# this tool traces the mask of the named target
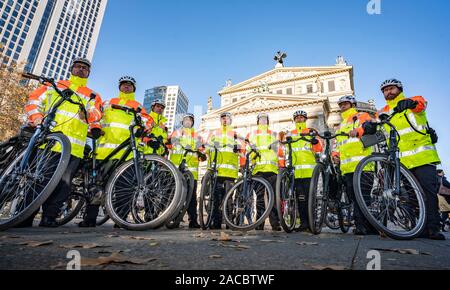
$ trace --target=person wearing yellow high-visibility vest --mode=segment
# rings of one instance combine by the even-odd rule
[[[166,105],[163,100],[158,99],[152,102],[151,108],[151,112],[149,114],[150,119],[149,120],[151,127],[150,133],[154,135],[159,141],[152,140],[148,141],[146,137],[144,139],[148,145],[143,152],[146,154],[154,154],[163,155],[165,152],[165,150],[161,143],[166,144],[168,143],[168,129],[166,126],[167,119],[163,115]]]
[[[135,100],[135,93],[137,84],[135,78],[128,76],[124,76],[119,79],[119,96],[103,103],[104,114],[100,123],[102,128],[103,134],[97,141],[96,160],[104,160],[118,147],[125,141],[130,138],[129,126],[134,121],[134,116],[123,111],[112,107],[114,105],[118,105],[131,108],[135,110],[141,108],[141,118],[144,123],[146,130],[150,130],[151,125],[149,116],[141,104]],[[79,227],[95,227],[99,208],[98,204],[87,205],[83,221],[79,223]],[[103,169],[106,170],[110,168],[117,162],[118,162],[125,153],[126,149],[123,149],[110,159],[105,165]],[[132,158],[131,153],[128,159]]]
[[[437,195],[439,188],[436,173],[436,165],[440,164],[440,159],[430,134],[426,112],[427,102],[423,97],[419,96],[411,98],[406,98],[403,89],[403,85],[398,79],[389,79],[382,83],[381,90],[386,100],[387,104],[379,113],[384,113],[391,114],[394,112],[398,113],[389,121],[393,124],[400,135],[399,147],[401,163],[409,169],[417,179],[424,191],[427,216],[427,225],[421,237],[436,240],[445,240],[445,236],[440,233],[440,221]],[[364,126],[366,134],[373,134],[377,131],[373,123],[367,122]]]
[[[357,202],[356,202],[353,184],[353,178],[356,168],[360,161],[372,153],[372,148],[365,149],[360,139],[364,133],[362,124],[373,119],[368,113],[356,111],[356,106],[357,102],[355,96],[345,96],[339,99],[338,104],[341,110],[342,122],[336,133],[343,133],[347,134],[351,137],[341,136],[336,137],[336,146],[333,156],[339,160],[340,168],[346,187],[347,194],[349,198],[353,203],[354,207],[354,214],[355,226],[354,235],[360,235],[379,234],[364,217]],[[371,174],[363,173],[366,179],[373,179]],[[367,186],[361,190],[370,193],[371,188]],[[368,194],[365,196],[371,196]]]
[[[295,171],[295,189],[298,199],[298,207],[301,223],[299,231],[306,231],[309,229],[308,206],[308,201],[310,185],[313,172],[316,165],[316,160],[315,153],[321,153],[323,149],[322,144],[316,139],[306,137],[304,138],[311,139],[311,142],[301,140],[292,144],[292,158]],[[296,140],[301,137],[301,134],[309,134],[310,132],[315,130],[307,127],[308,113],[300,109],[293,114],[293,119],[295,123],[295,129],[291,131],[287,134],[287,137]]]
[[[269,129],[269,115],[266,113],[262,113],[257,116],[257,130],[247,135],[246,139],[250,141],[250,144],[255,146],[261,157],[254,160],[254,166],[252,174],[266,179],[271,185],[275,193],[276,182],[279,169],[279,156],[278,158],[279,149],[278,134]],[[274,206],[269,216],[269,220],[273,231],[281,231],[281,228],[276,207]],[[258,217],[264,209],[264,201],[262,200],[263,196],[258,196],[258,212]],[[264,222],[255,229],[258,230],[264,230]],[[247,145],[247,150],[251,150],[250,145]],[[252,156],[249,157],[253,160]]]
[[[175,130],[171,135],[169,139],[169,148],[171,149],[170,160],[177,167],[181,164],[185,152],[184,148],[192,150],[204,151],[204,143],[201,136],[196,133],[193,127],[195,123],[195,116],[189,113],[184,115],[182,122],[182,128]],[[188,207],[189,224],[189,228],[201,228],[197,220],[198,217],[197,212],[197,187],[199,164],[199,160],[205,161],[207,156],[194,153],[187,153],[186,160],[186,168],[193,174],[195,182],[194,183],[193,194]]]
[[[227,112],[221,114],[220,118],[221,124],[221,128],[216,130],[209,136],[207,144],[208,148],[208,158],[211,163],[214,159],[214,147],[218,148],[217,162],[218,176],[216,190],[215,192],[213,221],[209,229],[221,229],[222,225],[222,211],[220,207],[227,191],[229,190],[234,182],[238,177],[239,170],[245,161],[242,157],[242,151],[244,146],[231,126],[232,122],[232,114]]]
[[[101,106],[102,102],[100,96],[86,86],[91,69],[91,64],[89,60],[81,58],[77,58],[72,62],[70,79],[66,81],[58,81],[57,87],[63,91],[70,90],[74,92],[71,97],[75,102],[82,102],[85,106],[88,116],[81,112],[79,105],[73,104],[69,102],[64,102],[58,109],[56,113],[55,120],[57,124],[53,130],[60,132],[67,136],[71,144],[71,158],[68,166],[60,182],[52,194],[43,205],[43,215],[39,226],[44,227],[58,227],[56,219],[64,202],[68,199],[71,191],[71,184],[73,177],[77,170],[81,160],[84,156],[84,150],[90,125],[95,135],[99,135],[99,122],[102,116]],[[40,87],[30,94],[29,101],[25,108],[28,117],[28,121],[31,126],[36,126],[41,124],[46,113],[51,109],[52,105],[61,97],[52,87],[44,85]],[[18,227],[23,227],[32,226],[33,221],[35,214],[28,219]]]

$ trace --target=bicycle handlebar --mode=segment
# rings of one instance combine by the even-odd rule
[[[184,146],[180,145],[183,150],[186,151],[185,154],[188,153],[194,153],[198,154],[205,155],[204,153],[199,150],[193,150],[189,148],[185,148]]]
[[[29,79],[38,81],[43,84],[47,83],[51,85],[54,89],[61,97],[63,100],[79,106],[82,111],[83,111],[85,118],[86,123],[89,123],[87,117],[88,115],[84,104],[77,102],[73,100],[64,93],[65,91],[69,91],[70,95],[71,96],[77,93],[73,92],[70,88],[68,88],[62,92],[57,86],[54,79],[42,76],[38,76],[34,74],[26,72],[22,73],[22,77]],[[58,104],[58,106],[62,104]]]
[[[114,109],[121,110],[129,114],[132,113],[134,115],[138,115],[142,110],[139,106],[137,110],[133,108],[125,106],[118,105],[114,104],[113,104],[110,106]]]
[[[321,138],[327,140],[331,140],[336,138],[337,137],[342,136],[346,137],[350,137],[349,134],[345,133],[341,133],[335,134],[334,135],[329,131],[325,131],[322,135],[318,133],[316,134]]]

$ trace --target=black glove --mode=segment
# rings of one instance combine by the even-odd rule
[[[363,123],[362,127],[364,130],[364,135],[374,135],[377,131],[377,123],[372,122],[368,121],[364,123]]]
[[[90,131],[91,135],[94,140],[98,140],[103,134],[103,131],[99,128],[92,128]]]
[[[160,148],[160,144],[157,140],[154,139],[150,140],[148,143],[147,141],[147,145],[151,148],[155,150],[158,150]]]
[[[204,153],[198,152],[198,156],[201,162],[202,161],[203,162],[207,160],[207,157]]]
[[[74,93],[71,89],[66,89],[62,91],[62,94],[63,98],[68,99],[70,99]]]
[[[397,106],[394,110],[394,112],[399,113],[400,113],[408,109],[414,109],[417,107],[418,103],[417,101],[414,101],[410,99],[406,99],[401,101],[397,104]]]
[[[311,144],[314,145],[320,144],[319,143],[319,141],[315,138],[314,138],[311,140]]]
[[[141,127],[139,127],[139,128],[135,130],[135,136],[136,138],[140,138],[140,137],[144,136],[145,129]]]
[[[292,142],[293,140],[294,139],[290,136],[286,137],[286,139],[287,142]]]
[[[234,145],[233,150],[233,152],[237,154],[237,153],[241,152],[240,151],[237,145]]]

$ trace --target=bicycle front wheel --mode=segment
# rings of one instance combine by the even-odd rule
[[[394,239],[403,240],[412,239],[418,237],[424,229],[426,221],[426,209],[423,195],[423,191],[417,180],[407,168],[401,165],[400,172],[400,186],[399,193],[394,192],[397,182],[395,175],[396,164],[385,155],[380,154],[367,157],[360,162],[356,169],[353,180],[356,200],[367,220],[379,231]]]
[[[297,219],[298,207],[298,201],[297,201],[294,183],[295,181],[294,177],[290,175],[289,171],[285,169],[280,171],[277,177],[275,198],[276,202],[276,206],[280,223],[285,232],[290,233],[295,229]]]
[[[202,185],[200,193],[199,206],[199,218],[200,224],[203,230],[206,230],[211,224],[213,216],[214,208],[214,193],[216,184],[216,180],[214,180],[212,171],[208,170],[204,176],[202,180]]]
[[[56,133],[47,136],[29,152],[26,150],[22,151],[18,156],[5,170],[0,178],[0,231],[16,226],[28,218],[38,210],[55,189],[60,181],[69,163],[70,158],[71,146],[70,142],[67,137],[62,134]],[[20,166],[25,157],[29,156],[25,163],[24,169]]]
[[[224,221],[232,230],[245,231],[250,231],[261,225],[266,220],[273,208],[274,204],[274,195],[272,187],[265,179],[257,177],[253,177],[250,179],[238,181],[230,190],[225,197],[223,205]]]
[[[144,181],[142,185],[138,184],[134,161],[133,159],[121,165],[113,174],[107,184],[105,192],[106,194],[106,207],[109,217],[119,226],[126,229],[139,231],[158,228],[163,225],[174,214],[181,199],[185,198],[183,194],[182,186],[183,178],[178,169],[168,160],[159,156],[153,155],[145,155],[141,168],[144,177]]]
[[[327,201],[329,188],[326,184],[326,179],[325,166],[319,162],[314,169],[310,187],[308,206],[309,224],[311,232],[316,235],[321,233],[323,224],[325,219],[325,216],[327,212],[328,200]]]

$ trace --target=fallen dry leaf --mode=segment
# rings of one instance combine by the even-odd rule
[[[207,236],[203,233],[202,232],[194,235],[192,236],[195,238],[206,238]]]
[[[390,249],[374,248],[373,250],[381,251],[386,252],[393,252],[402,254],[415,255],[426,255],[431,256],[431,254],[426,252],[421,252],[415,249]]]
[[[65,235],[70,234],[81,234],[85,232],[79,231],[64,231],[66,232],[61,232],[59,233]]]
[[[105,237],[110,238],[118,238],[121,236],[119,235],[111,234],[113,235],[108,235]]]
[[[148,244],[150,245],[148,246],[157,246],[160,244],[157,242],[153,242]]]
[[[220,255],[210,255],[209,258],[212,259],[219,259],[224,258]]]
[[[60,262],[56,265],[50,266],[50,269],[54,270],[55,269],[61,268],[65,268],[67,267],[67,263],[61,262]]]
[[[121,250],[117,251],[101,250],[99,251],[97,251],[97,253],[102,254],[107,254],[118,253],[122,253],[126,251]]]
[[[250,249],[250,246],[240,245],[242,244],[235,245],[224,243],[219,243],[219,247],[220,246],[227,248],[232,248],[237,250],[241,250]]]
[[[320,245],[316,242],[296,242],[296,244],[304,246],[317,246]]]
[[[131,239],[133,240],[137,240],[152,241],[156,239],[147,237],[133,236],[123,236],[123,238]]]
[[[18,236],[0,236],[0,239],[21,239],[24,237]]]
[[[233,232],[229,234],[232,236],[243,236],[247,233],[241,232]]]
[[[216,238],[212,238],[213,241],[228,242],[234,241],[229,237],[231,236],[224,232],[221,232],[220,235],[220,237]]]
[[[278,240],[260,240],[260,242],[271,243],[284,243],[284,241]]]
[[[23,245],[31,247],[38,247],[45,246],[53,244],[53,241],[49,240],[51,241],[44,241],[40,242],[36,241],[29,241],[17,244],[19,245]]]
[[[347,270],[347,268],[343,266],[337,265],[319,265],[303,264],[306,266],[310,267],[311,269],[318,270],[336,270],[338,271]]]
[[[133,258],[127,257],[116,252],[107,257],[91,258],[82,258],[81,261],[81,266],[97,266],[115,264],[125,264],[144,265],[148,263],[149,262],[157,260],[156,258],[148,258],[144,259],[140,258]]]
[[[61,245],[60,248],[70,249],[79,248],[86,249],[103,248],[112,247],[107,245],[102,245],[93,243],[91,244],[75,244]]]

